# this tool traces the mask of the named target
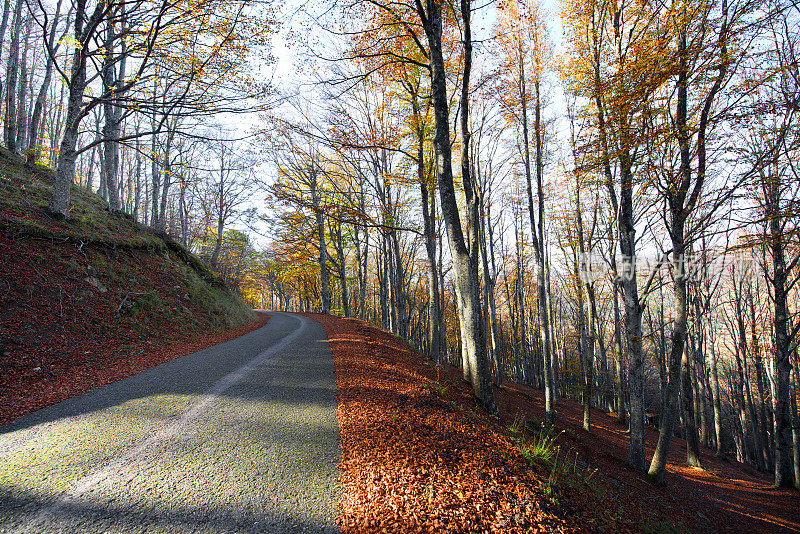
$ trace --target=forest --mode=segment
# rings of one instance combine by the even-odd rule
[[[50,167],[54,182],[49,216],[69,222],[71,191],[77,186],[100,194],[111,212],[134,218],[193,250],[255,308],[334,314],[363,319],[396,335],[435,362],[459,367],[484,411],[496,411],[493,388],[510,379],[545,392],[547,420],[554,421],[561,399],[579,400],[585,408],[583,426],[591,431],[591,407],[614,413],[629,427],[628,465],[662,484],[672,435],[686,438],[686,464],[701,466],[701,445],[773,474],[776,487],[800,487],[800,418],[799,407],[800,273],[800,6],[787,0],[581,0],[411,1],[363,0],[274,3],[267,0],[5,0],[0,22],[3,147],[26,165]],[[660,438],[652,457],[645,452],[645,427],[657,427]]]

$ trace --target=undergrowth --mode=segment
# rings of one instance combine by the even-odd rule
[[[548,426],[537,420],[527,420],[523,414],[517,414],[512,423],[507,426],[517,449],[540,480],[539,488],[554,507],[565,505],[567,496],[580,496],[580,501],[593,516],[597,524],[604,525],[613,532],[630,530],[632,524],[638,526],[642,533],[661,534],[692,531],[674,519],[664,518],[646,506],[634,511],[624,505],[617,497],[618,490],[600,475],[595,476],[598,472],[579,459],[578,453],[558,441],[572,434],[556,425]]]
[[[560,501],[558,487],[566,475],[573,474],[578,470],[576,457],[571,463],[562,452],[558,440],[564,431],[552,426],[545,425],[535,420],[528,421],[524,415],[518,413],[508,428],[512,435],[518,450],[529,466],[536,471],[540,479],[540,489],[553,505],[560,506]]]

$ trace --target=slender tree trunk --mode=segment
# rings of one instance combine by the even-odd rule
[[[584,333],[582,337],[584,346],[582,352],[583,356],[582,365],[584,370],[583,413],[583,428],[589,432],[591,425],[591,412],[592,390],[594,379],[593,373],[596,332],[595,318],[596,312],[594,289],[594,282],[588,275],[588,267],[585,263],[580,265],[576,260],[577,275],[576,279],[583,287],[580,296],[585,299],[585,303],[580,303],[579,309],[581,315],[586,315],[586,322],[581,321]],[[584,236],[583,219],[581,209],[580,192],[581,184],[577,173],[575,173],[575,211],[577,227],[578,249],[580,256],[580,262],[586,262],[588,251]]]
[[[622,334],[621,317],[619,305],[619,292],[616,281],[612,281],[614,317],[614,336],[615,358],[617,380],[616,385],[617,409],[617,414],[618,422],[623,425],[627,423],[627,416],[625,386],[626,382],[624,351],[622,341]]]
[[[541,107],[539,93],[539,80],[534,80],[534,107],[535,162],[536,170],[539,220],[537,225],[534,207],[532,177],[528,131],[526,81],[523,61],[520,53],[519,67],[520,71],[519,83],[522,107],[523,147],[528,201],[528,210],[534,247],[538,285],[539,327],[545,391],[545,407],[547,423],[555,422],[555,412],[551,365],[552,365],[549,315],[547,305],[546,281],[544,259],[544,209],[542,143],[541,120]]]
[[[642,350],[642,337],[641,324],[642,312],[637,283],[635,252],[635,232],[633,212],[633,177],[631,167],[632,163],[626,153],[621,156],[620,175],[620,209],[618,217],[620,240],[620,250],[624,264],[624,272],[621,276],[621,284],[625,314],[625,335],[628,358],[628,377],[630,392],[630,441],[627,462],[635,470],[646,471],[645,433],[644,364]]]
[[[342,309],[345,317],[350,317],[349,295],[348,294],[346,270],[346,260],[344,250],[341,223],[337,223],[335,232],[336,240],[335,244],[337,252],[339,256],[338,267],[341,289]]]
[[[396,307],[397,325],[397,333],[403,340],[408,340],[409,332],[409,321],[407,296],[405,290],[405,270],[402,261],[402,257],[399,244],[398,231],[391,231],[389,234],[390,244],[392,248],[392,254],[394,258],[394,273],[393,292],[395,296],[394,302]]]
[[[53,193],[49,206],[50,211],[63,217],[68,217],[70,204],[71,190],[75,175],[75,167],[77,155],[77,149],[78,131],[83,110],[83,93],[86,81],[86,65],[81,49],[76,49],[74,53],[68,86],[69,91],[64,129],[57,162]],[[83,9],[77,9],[76,14],[76,36],[80,36],[83,13]],[[79,4],[85,5],[84,0],[79,0]]]
[[[110,210],[115,213],[121,210],[120,202],[118,173],[120,165],[119,158],[119,142],[121,109],[114,103],[117,97],[109,97],[104,100],[103,107],[105,122],[103,129],[104,146],[104,170]],[[105,91],[112,93],[118,85],[119,80],[125,79],[125,58],[124,39],[119,64],[119,74],[115,72],[117,59],[115,51],[116,37],[114,24],[107,22],[105,45],[105,54],[102,68],[101,77]],[[122,10],[121,23],[125,24],[124,9],[124,3],[118,8]]]
[[[162,225],[159,220],[158,199],[160,194],[161,184],[161,171],[159,161],[160,156],[158,151],[157,140],[158,135],[153,134],[151,140],[151,181],[152,185],[150,189],[150,194],[148,197],[150,200],[150,225],[156,229],[161,229]]]
[[[429,47],[432,107],[434,111],[434,147],[439,185],[441,208],[447,232],[456,284],[456,302],[465,335],[462,341],[462,356],[468,363],[473,390],[487,412],[493,413],[497,411],[490,383],[485,343],[480,323],[480,304],[478,291],[477,262],[472,260],[463,234],[454,187],[451,159],[448,98],[447,93],[445,65],[442,48],[442,29],[441,6],[434,0],[428,0],[426,13],[421,13]],[[469,181],[468,164],[463,159],[468,153],[469,134],[467,130],[469,73],[471,58],[470,14],[471,8],[469,0],[461,0],[461,10],[464,23],[465,63],[461,99],[461,122],[464,150],[462,154],[462,179],[467,195],[473,195],[472,185]],[[478,215],[474,209],[475,199],[467,198],[470,215]],[[473,221],[473,233],[478,231]]]
[[[492,249],[491,255],[494,262],[493,240],[491,226],[491,217],[490,208],[481,197],[481,205],[483,206],[481,220],[484,229],[481,249],[482,255],[485,295],[485,307],[488,312],[487,319],[487,329],[491,346],[490,352],[493,370],[494,385],[501,386],[504,380],[502,368],[495,301],[496,272],[493,268],[491,274],[489,268],[489,255],[486,244],[488,236],[488,247]]]
[[[736,362],[737,379],[733,390],[738,406],[739,423],[740,423],[745,460],[760,467],[760,452],[751,453],[751,449],[748,445],[747,435],[748,429],[747,405],[745,401],[744,391],[745,389],[745,378],[742,366],[742,361],[740,344],[737,340],[734,347],[734,355]],[[754,436],[757,436],[757,431],[753,429]]]
[[[418,178],[420,182],[422,204],[425,244],[429,269],[429,291],[431,304],[429,308],[429,340],[430,348],[429,357],[439,365],[441,358],[441,332],[442,324],[441,319],[442,307],[437,274],[438,268],[436,260],[436,246],[434,232],[434,218],[435,212],[429,200],[431,196],[429,192],[423,168],[423,148],[420,144],[418,148],[419,166],[418,171]]]
[[[685,350],[681,359],[680,376],[682,390],[682,400],[684,412],[684,420],[687,448],[687,465],[694,467],[701,467],[698,432],[695,420],[694,400],[693,393],[691,373],[691,366],[692,362]]]
[[[10,152],[17,152],[17,85],[19,66],[20,36],[22,20],[22,7],[25,2],[22,0],[17,0],[12,22],[10,50],[6,68],[6,92],[5,139],[6,146]]]
[[[22,151],[27,145],[26,139],[27,135],[28,111],[27,103],[29,90],[28,66],[28,56],[30,49],[30,40],[33,18],[30,12],[26,18],[25,41],[20,67],[20,78],[17,93],[17,102],[18,108],[17,115],[16,132],[17,138],[15,144],[17,150]]]
[[[714,331],[714,311],[708,310],[708,314],[709,350],[711,357],[711,371],[713,402],[713,407],[715,430],[715,454],[718,458],[724,456],[722,416],[722,405],[719,381],[718,361],[715,341],[716,335]]]
[[[780,210],[780,179],[773,178],[767,186],[766,202],[769,237],[769,246],[772,258],[772,293],[774,304],[773,328],[775,339],[774,356],[775,382],[774,411],[775,487],[791,487],[794,483],[794,475],[792,465],[792,424],[789,412],[789,399],[791,365],[790,360],[792,340],[789,334],[789,311],[787,299],[787,284],[788,274],[785,257],[785,249],[786,245],[782,226],[783,216]]]
[[[359,300],[360,304],[359,313],[359,318],[364,319],[366,314],[366,300],[367,278],[369,263],[369,242],[370,238],[369,229],[364,230],[363,258],[359,263],[361,270],[359,282]],[[365,211],[365,203],[363,189],[364,188],[360,187],[359,194],[359,206],[362,213]]]
[[[747,363],[749,351],[747,340],[747,334],[744,321],[745,305],[743,301],[745,296],[740,285],[740,290],[735,295],[734,301],[741,356],[740,379],[744,387],[750,419],[751,428],[755,454],[759,468],[764,471],[768,469],[767,454],[764,450],[766,446],[763,440],[759,426],[758,413],[756,409],[750,382],[750,376],[749,367]]]
[[[320,203],[317,176],[318,171],[315,166],[310,169],[312,204],[314,212],[319,253],[318,257],[318,261],[320,272],[320,288],[322,309],[322,313],[329,314],[331,307],[331,300],[329,286],[329,274],[327,262],[327,248],[325,236],[325,225],[324,214]]]
[[[141,181],[142,177],[141,175],[142,167],[140,143],[139,130],[138,125],[136,128],[135,155],[136,168],[135,181],[135,187],[134,202],[133,215],[135,220],[140,220],[139,211],[140,213],[141,189]]]
[[[12,0],[4,0],[2,19],[0,22],[0,51],[2,51],[4,42],[5,34],[9,17]]]
[[[767,403],[765,391],[765,384],[763,356],[756,331],[756,323],[755,304],[752,292],[748,300],[750,315],[751,351],[756,373],[756,384],[758,391],[758,409],[760,438],[766,469],[771,469],[773,466],[772,446],[769,434],[769,420],[767,412]]]
[[[798,417],[798,409],[796,388],[789,384],[790,396],[790,405],[789,407],[792,431],[792,458],[794,483],[794,487],[800,489],[800,417]],[[793,373],[797,374],[797,368],[795,365]]]
[[[42,120],[43,111],[52,78],[52,74],[55,61],[45,54],[45,72],[41,87],[38,92],[31,118],[28,136],[27,159],[27,163],[34,163],[41,155],[39,144],[40,132],[40,124]],[[55,40],[56,31],[58,24],[62,0],[58,0],[55,13],[48,37],[48,46],[51,50],[56,51]]]
[[[160,202],[158,210],[158,214],[159,230],[167,232],[167,205],[169,189],[172,184],[171,159],[171,154],[174,137],[177,127],[177,122],[174,122],[168,129],[166,142],[163,155],[162,176],[160,192]]]

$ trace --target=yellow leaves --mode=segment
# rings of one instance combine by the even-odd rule
[[[531,87],[536,83],[541,83],[545,70],[550,66],[551,45],[547,29],[538,0],[504,0],[498,7],[498,17],[495,26],[497,56],[501,59],[497,74],[503,82],[500,86],[505,89],[498,95],[508,121],[514,123],[521,123],[521,107],[531,102],[535,94]]]
[[[58,41],[59,44],[67,48],[75,50],[83,48],[82,43],[72,36],[66,36]]]

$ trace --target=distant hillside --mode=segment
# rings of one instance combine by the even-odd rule
[[[74,186],[71,219],[61,222],[48,215],[46,210],[52,185],[52,171],[41,166],[27,167],[15,156],[0,150],[0,424],[35,408],[64,399],[82,388],[76,381],[96,385],[121,377],[120,367],[135,371],[165,347],[254,323],[257,316],[191,253],[172,240],[137,223],[125,214],[111,214],[101,198]]]

